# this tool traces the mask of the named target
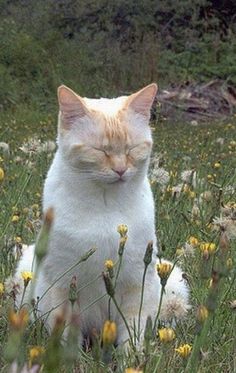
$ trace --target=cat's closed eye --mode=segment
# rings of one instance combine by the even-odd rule
[[[109,156],[109,151],[107,149],[101,148],[93,147],[93,149],[99,152],[101,152],[105,154],[107,156]]]

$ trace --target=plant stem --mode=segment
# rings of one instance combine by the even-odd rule
[[[113,296],[112,299],[116,307],[118,312],[122,318],[124,322],[129,335],[130,341],[132,348],[136,355],[136,349],[134,344],[133,341],[132,335],[128,324],[126,319],[117,302],[115,298]]]
[[[148,266],[146,265],[145,265],[142,281],[141,295],[139,311],[138,316],[138,332],[137,334],[138,338],[138,342],[140,338],[140,331],[141,315],[143,303],[144,292],[145,280],[147,270]]]
[[[160,314],[161,308],[163,297],[165,291],[165,287],[163,284],[161,288],[160,300],[159,302],[157,314],[154,322],[153,331],[155,334],[157,322]]]

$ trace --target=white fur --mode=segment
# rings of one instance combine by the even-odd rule
[[[154,243],[156,256],[156,242],[153,197],[146,174],[149,160],[144,165],[140,173],[124,182],[110,185],[97,182],[80,175],[75,168],[69,164],[63,149],[76,139],[68,134],[67,138],[59,138],[59,148],[48,173],[44,188],[43,201],[43,212],[52,206],[55,212],[55,219],[51,235],[49,249],[36,283],[34,297],[40,297],[59,276],[78,261],[80,257],[93,247],[97,248],[96,252],[87,260],[57,282],[53,287],[39,302],[39,311],[44,314],[57,305],[63,302],[63,308],[68,297],[68,290],[72,275],[76,276],[78,283],[78,288],[82,288],[103,271],[105,260],[111,259],[115,262],[118,257],[118,249],[119,235],[116,228],[120,224],[128,225],[128,238],[123,257],[123,261],[116,289],[116,297],[127,319],[132,323],[137,317],[140,302],[142,277],[144,268],[143,258],[147,244],[151,239]],[[78,293],[78,309],[82,334],[89,334],[92,328],[101,329],[104,322],[108,317],[108,296],[103,298],[83,312],[93,301],[106,293],[102,277]],[[154,318],[158,308],[160,287],[154,260],[148,268],[145,287],[141,326],[143,330],[148,314]],[[187,303],[188,291],[182,280],[180,269],[175,268],[171,275],[166,288],[166,300],[174,292],[179,294]],[[115,113],[124,101],[124,97],[116,100],[95,100],[94,109],[101,108],[103,104],[106,112]],[[127,339],[127,331],[122,320],[112,306],[112,319],[116,321],[118,326],[118,343]],[[32,246],[24,255],[19,264],[16,276],[20,277],[21,270],[30,270],[33,257]],[[150,130],[146,123],[143,132],[144,140],[151,138]],[[49,327],[53,325],[57,311],[53,311],[47,320]],[[137,124],[138,136],[142,136],[140,129],[144,125],[140,120]],[[85,101],[92,107],[92,100]],[[22,296],[18,295],[18,304]],[[138,121],[138,114],[134,120]]]

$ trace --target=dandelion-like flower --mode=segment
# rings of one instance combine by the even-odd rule
[[[0,182],[4,179],[5,175],[4,171],[0,166]]]
[[[162,188],[165,187],[167,185],[170,179],[170,176],[168,171],[163,168],[159,167],[154,167],[151,171],[150,176],[150,180],[151,184],[157,183],[158,185],[159,183]]]
[[[156,265],[157,272],[159,276],[162,280],[167,280],[168,276],[169,276],[172,269],[172,264],[165,262],[163,262]]]
[[[42,346],[33,346],[29,351],[29,362],[30,368],[34,363],[38,363],[42,356],[45,352],[45,348]]]
[[[106,321],[105,321],[102,332],[102,340],[104,345],[110,345],[114,343],[116,339],[117,335],[117,327],[115,322],[108,320]]]
[[[20,218],[19,215],[13,215],[11,220],[13,224],[14,223],[17,223],[18,222]]]
[[[233,213],[231,208],[229,212],[227,211],[228,216],[222,217],[216,217],[214,218],[212,223],[213,227],[214,230],[223,231],[225,231],[228,239],[235,239],[236,237],[236,221],[234,218]]]
[[[4,154],[9,155],[10,153],[10,148],[8,144],[4,142],[0,142],[0,148],[3,152]]]
[[[177,348],[175,350],[179,355],[180,356],[183,358],[187,358],[190,354],[192,349],[192,346],[188,344],[185,344],[181,345]]]
[[[21,276],[24,282],[24,286],[27,286],[29,282],[33,279],[33,272],[27,271],[23,271],[22,273],[21,271]]]
[[[194,236],[190,236],[188,240],[188,243],[192,245],[193,246],[197,246],[199,243],[198,239],[195,237]]]
[[[208,259],[210,255],[211,255],[215,252],[216,248],[216,247],[215,243],[209,242],[205,242],[201,243],[199,248],[202,253],[204,258],[207,259]]]
[[[175,331],[171,328],[162,328],[158,330],[158,333],[160,341],[164,343],[170,342],[174,340],[176,336]]]
[[[144,371],[140,370],[133,368],[126,368],[125,371],[125,373],[144,373],[142,372]]]
[[[110,276],[110,278],[113,278],[114,276],[114,262],[111,260],[106,260],[104,264],[104,265],[108,272]]]
[[[214,167],[215,169],[219,169],[221,167],[221,163],[219,162],[215,162]]]
[[[236,299],[231,301],[230,300],[229,306],[230,304],[230,307],[232,310],[236,310]]]
[[[0,282],[0,297],[4,292],[4,284]]]
[[[12,310],[9,312],[9,316],[8,317],[11,328],[15,330],[23,330],[26,326],[28,322],[29,318],[28,312],[25,308],[21,308],[18,313]]]
[[[114,262],[111,260],[106,260],[104,264],[106,268],[107,270],[108,268],[108,270],[113,268],[114,266]]]
[[[127,225],[123,224],[120,224],[119,226],[118,224],[117,231],[120,235],[121,237],[125,237],[127,235],[128,229]]]
[[[193,185],[194,189],[196,186],[196,171],[194,170],[186,170],[181,173],[181,178],[184,183],[187,183]]]
[[[178,320],[182,319],[186,316],[188,312],[191,307],[183,297],[179,294],[174,294],[169,298],[165,299],[165,297],[164,297],[161,308],[160,319],[167,322],[171,322],[171,321],[176,319]]]
[[[197,310],[197,320],[202,323],[208,318],[209,314],[209,312],[205,305],[200,305]]]

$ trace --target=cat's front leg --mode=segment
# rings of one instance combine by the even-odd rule
[[[159,295],[158,283],[155,284],[151,283],[147,284],[147,288],[144,290],[142,307],[140,312],[141,296],[141,287],[133,287],[128,290],[122,297],[122,301],[120,307],[122,313],[127,323],[124,322],[123,318],[119,315],[117,319],[117,324],[118,334],[117,343],[120,345],[125,345],[125,349],[130,341],[131,338],[134,345],[138,348],[142,346],[146,322],[148,316],[151,316],[153,320],[157,311]]]

